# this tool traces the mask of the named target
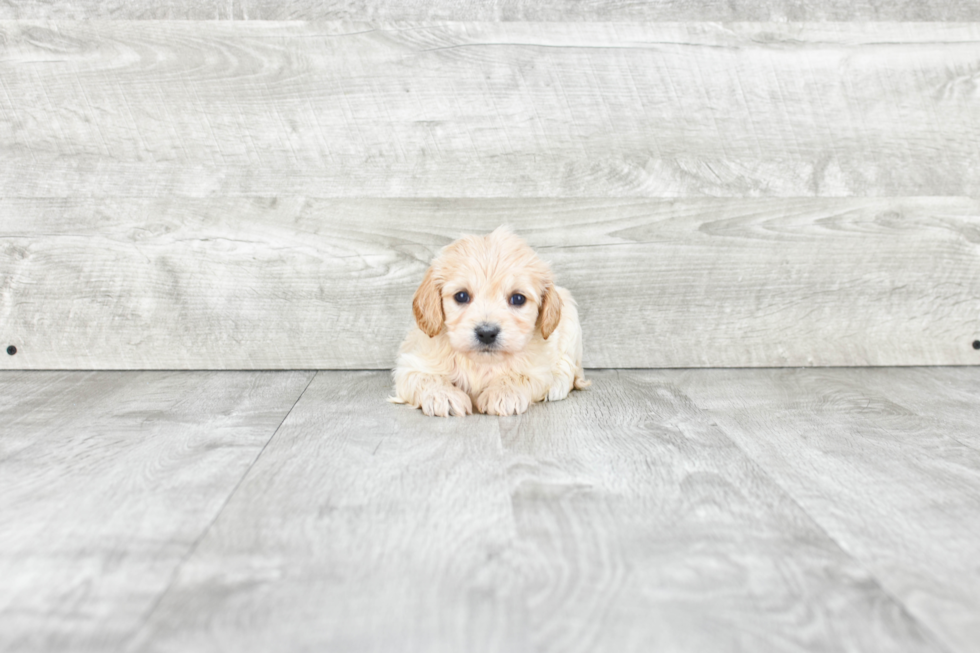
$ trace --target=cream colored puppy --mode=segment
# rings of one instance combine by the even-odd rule
[[[445,247],[433,261],[412,300],[416,323],[405,338],[394,370],[395,396],[389,400],[418,407],[428,416],[466,415],[476,410],[485,414],[506,415],[524,413],[532,402],[563,400],[571,390],[587,387],[581,362],[582,336],[575,303],[567,289],[555,286],[550,269],[523,240],[503,226],[486,236],[466,236]]]

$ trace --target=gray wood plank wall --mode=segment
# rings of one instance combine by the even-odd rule
[[[980,21],[980,6],[972,0],[893,0],[886,2],[871,0],[752,0],[735,2],[730,0],[580,0],[573,3],[566,0],[334,0],[326,2],[311,0],[169,0],[165,2],[150,0],[1,0],[0,19],[137,19],[231,20],[422,20],[581,21],[942,21]]]
[[[18,347],[17,355],[1,357],[3,368],[386,368],[410,319],[410,294],[437,248],[463,233],[510,223],[550,260],[583,309],[587,367],[980,364],[972,342],[980,337],[980,96],[977,82],[980,24],[968,22],[855,22],[862,19],[977,21],[975,3],[901,3],[878,11],[869,3],[739,3],[739,10],[716,3],[589,3],[556,22],[557,4],[500,3],[472,9],[460,3],[391,7],[360,2],[315,15],[310,3],[169,4],[165,22],[151,3],[5,3],[0,28],[0,345]],[[421,23],[278,22],[282,18],[416,19]],[[215,12],[223,18],[265,17],[278,20],[201,22]],[[709,23],[721,11],[729,19],[768,20],[762,23]]]
[[[552,264],[560,281],[577,293],[585,334],[585,364],[595,367],[644,367],[972,363],[980,356],[972,347],[980,301],[980,265],[975,265],[980,239],[980,202],[963,199],[828,199],[684,200],[394,200],[217,198],[213,199],[87,199],[0,200],[0,213],[18,217],[18,228],[0,232],[12,273],[1,305],[4,337],[21,348],[16,356],[0,358],[4,366],[143,368],[382,368],[389,365],[411,319],[411,296],[433,253],[464,231],[485,232],[504,222],[515,226]]]
[[[675,197],[980,195],[980,122],[976,118],[976,63],[980,48],[979,24],[833,24],[438,23],[370,26],[344,23],[38,22],[0,23],[3,53],[4,164],[0,176],[6,197],[285,195],[341,197]]]

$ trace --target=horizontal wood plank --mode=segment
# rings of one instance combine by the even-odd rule
[[[0,5],[0,19],[112,19],[255,20],[383,20],[620,21],[624,20],[645,21],[812,21],[819,20],[842,21],[860,20],[893,21],[980,21],[980,6],[970,0],[905,0],[883,3],[872,0],[754,0],[735,2],[724,0],[647,0],[640,2],[625,0],[595,0],[572,3],[548,0],[347,0],[324,3],[311,0],[169,0],[165,3],[149,0],[122,1],[116,0],[4,0]]]
[[[980,569],[976,564],[977,543],[980,539],[980,440],[976,433],[976,393],[980,385],[980,369],[855,369],[851,370],[722,370],[663,377],[679,384],[700,408],[815,519],[846,551],[865,563],[886,590],[954,651],[975,652],[980,641]]]
[[[0,200],[0,347],[17,346],[16,356],[0,355],[2,368],[214,369],[387,368],[393,364],[398,345],[412,322],[411,297],[434,253],[463,233],[486,233],[501,224],[511,224],[553,267],[559,280],[579,300],[587,367],[707,367],[979,364],[980,354],[971,344],[980,337],[980,202],[958,198],[697,200],[519,200],[149,199],[114,198],[102,200]]]
[[[426,23],[119,21],[38,23],[8,20],[0,24],[0,180],[5,197],[155,196],[532,197],[849,196],[980,195],[980,127],[976,78],[980,23],[539,23],[461,22]]]
[[[287,646],[296,651],[584,651],[945,651],[942,645],[826,534],[686,397],[681,388],[654,372],[594,372],[594,388],[563,401],[536,406],[520,418],[433,419],[407,407],[381,404],[391,382],[384,373],[320,373],[178,575],[130,649],[139,651],[266,650]]]
[[[0,651],[119,651],[136,632],[179,568],[314,375],[309,372],[259,373],[189,373],[133,372],[62,373],[5,371],[0,376],[0,522]]]

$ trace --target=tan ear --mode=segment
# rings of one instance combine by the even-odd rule
[[[436,281],[433,269],[430,267],[413,297],[413,311],[419,328],[431,338],[440,333],[444,322],[444,315],[442,307],[440,288]]]
[[[558,326],[561,315],[562,301],[554,285],[550,285],[546,289],[542,297],[542,302],[539,316],[542,335],[544,339],[548,338]]]

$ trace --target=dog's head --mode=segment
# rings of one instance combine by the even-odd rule
[[[554,288],[551,270],[525,242],[504,226],[485,236],[466,236],[445,247],[433,261],[414,297],[413,308],[418,327],[432,338],[445,330],[453,349],[480,357],[515,353],[523,350],[537,329],[546,340],[557,327],[561,313],[561,300]]]

